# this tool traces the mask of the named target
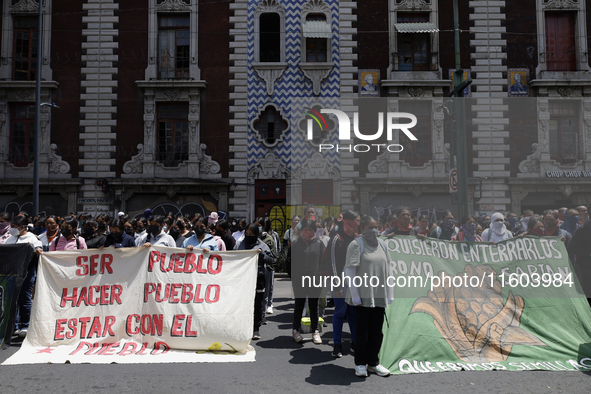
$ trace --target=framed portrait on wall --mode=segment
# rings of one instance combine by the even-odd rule
[[[358,92],[360,97],[379,97],[380,95],[379,85],[380,75],[380,69],[360,69],[358,74],[359,78],[359,85]]]

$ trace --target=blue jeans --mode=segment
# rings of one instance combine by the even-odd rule
[[[36,265],[30,264],[28,269],[28,273],[23,283],[19,294],[17,308],[17,313],[15,323],[15,329],[28,329],[32,305],[32,298],[36,277],[36,273],[37,269]]]
[[[346,315],[349,326],[351,334],[351,341],[355,343],[355,330],[354,315],[353,306],[347,304],[344,298],[339,298],[335,297],[333,292],[335,308],[333,318],[333,338],[335,344],[342,344],[342,332],[344,321]],[[347,289],[343,289],[343,294],[346,294]]]

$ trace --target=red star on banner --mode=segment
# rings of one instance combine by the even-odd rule
[[[46,353],[51,354],[51,352],[56,349],[54,349],[48,346],[47,348],[39,350],[34,354]]]

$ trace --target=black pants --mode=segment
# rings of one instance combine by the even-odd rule
[[[318,329],[319,315],[318,314],[319,298],[312,298],[308,297],[308,303],[310,311],[311,327],[310,327],[312,334]],[[296,298],[295,301],[293,321],[293,325],[292,328],[298,331],[301,331],[301,320],[306,298]]]
[[[360,306],[354,306],[355,336],[355,365],[364,365],[375,366],[379,364],[379,359],[378,355],[382,343],[383,337],[382,329],[385,309],[380,307],[371,308]]]
[[[259,330],[262,320],[262,311],[261,307],[264,296],[264,292],[260,291],[259,293],[258,289],[255,295],[254,306],[254,331],[255,331]]]

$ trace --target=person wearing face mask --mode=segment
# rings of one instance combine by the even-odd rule
[[[434,238],[445,240],[450,240],[459,233],[459,231],[455,224],[455,217],[451,211],[446,211],[443,216],[443,220],[440,226],[433,230],[429,236],[429,237]]]
[[[110,229],[110,234],[106,238],[105,244],[101,246],[101,250],[104,247],[111,247],[118,248],[135,247],[135,241],[133,237],[128,234],[124,231],[124,222],[120,219],[115,219],[111,222]]]
[[[522,211],[522,215],[521,219],[517,222],[514,229],[513,230],[514,235],[516,236],[523,233],[527,232],[529,218],[534,215],[533,211],[529,209],[527,209]]]
[[[88,249],[94,249],[98,248],[104,244],[106,240],[106,235],[102,235],[98,233],[98,224],[95,220],[91,219],[85,222],[82,230],[82,236],[85,240]]]
[[[423,215],[419,218],[418,223],[418,225],[412,228],[411,233],[410,231],[409,235],[414,235],[418,237],[425,237],[429,235],[429,219],[427,216]]]
[[[589,216],[588,211],[586,206],[583,205],[576,207],[577,212],[578,210],[579,218],[578,225],[580,226],[582,225],[589,220]]]
[[[148,222],[147,230],[145,235],[139,238],[135,242],[135,246],[140,246],[149,247],[153,245],[156,246],[176,247],[176,243],[172,237],[163,231],[164,221],[164,217],[161,215],[154,215]]]
[[[411,231],[413,227],[411,223],[411,212],[410,208],[406,207],[400,207],[397,212],[397,221],[395,225],[391,228],[387,234],[388,237],[391,237],[395,235],[411,235]]]
[[[100,235],[105,235],[105,236],[109,234],[109,226],[111,219],[111,218],[109,214],[103,213],[98,216],[96,220],[98,224],[98,229],[97,233]]]
[[[572,239],[572,235],[565,230],[559,229],[559,218],[558,211],[550,210],[544,213],[543,222],[545,231],[544,236],[556,236],[561,237],[561,239],[565,244],[566,248]]]
[[[124,223],[124,232],[135,240],[137,237],[137,235],[135,231],[135,228],[137,221],[136,219],[132,219]]]
[[[195,221],[194,230],[195,234],[189,238],[184,241],[182,247],[187,249],[191,251],[195,248],[202,249],[205,253],[209,253],[211,251],[218,251],[218,243],[214,239],[214,238],[209,232],[206,224],[207,222],[205,218],[201,217]]]
[[[511,232],[505,227],[505,221],[504,216],[501,212],[497,212],[492,215],[490,228],[484,230],[481,237],[484,242],[491,242],[495,243],[512,238],[513,236]]]
[[[476,228],[477,226],[475,218],[472,216],[465,216],[462,220],[462,225],[458,233],[452,237],[451,241],[461,241],[461,242],[465,241],[472,242],[482,242],[482,238],[476,233]]]
[[[76,218],[71,216],[65,218],[60,227],[60,232],[56,238],[50,243],[49,251],[59,251],[70,250],[87,249],[87,245],[84,238],[78,236],[78,222]]]
[[[255,222],[246,227],[244,236],[241,241],[237,243],[234,250],[259,250],[258,260],[257,277],[256,290],[254,302],[254,309],[253,340],[257,340],[261,338],[260,333],[260,327],[262,323],[262,308],[261,308],[266,284],[265,275],[265,265],[274,263],[269,247],[259,239],[259,227]]]
[[[390,371],[380,364],[378,355],[382,342],[383,336],[382,329],[385,313],[385,309],[393,300],[393,289],[385,284],[389,273],[389,268],[386,244],[378,236],[378,225],[375,219],[369,216],[361,218],[360,228],[362,235],[349,244],[346,256],[345,274],[350,280],[351,286],[347,293],[346,302],[354,307],[355,329],[355,374],[360,377],[367,377],[370,372],[384,377],[390,375]],[[356,286],[359,282],[353,279],[366,277],[377,277],[381,286]]]
[[[568,209],[565,213],[564,217],[564,221],[560,227],[561,229],[565,230],[574,236],[574,234],[579,225],[578,223],[579,219],[578,211],[575,209]]]
[[[315,220],[305,218],[301,223],[300,236],[291,246],[291,258],[292,262],[291,266],[292,282],[295,298],[294,312],[293,316],[292,333],[295,342],[300,342],[304,339],[301,333],[301,319],[307,297],[310,312],[312,339],[315,344],[321,344],[322,340],[320,336],[318,324],[319,324],[319,299],[323,288],[312,286],[304,286],[302,281],[304,277],[319,278],[323,269],[323,255],[325,248],[324,244],[316,235],[317,225]]]
[[[179,219],[174,222],[174,223],[169,233],[175,240],[177,247],[182,247],[183,242],[188,238],[185,235],[189,233],[186,229],[186,226],[184,220]]]
[[[232,235],[230,229],[230,225],[228,221],[224,219],[220,219],[216,224],[215,231],[215,235],[221,237],[221,239],[224,243],[227,251],[229,251],[234,249],[236,241]]]
[[[45,217],[41,216],[40,217],[36,217],[34,220],[34,226],[33,233],[39,237],[42,234],[46,231],[45,224]]]
[[[237,243],[244,237],[245,229],[247,225],[247,224],[246,220],[242,219],[241,218],[238,222],[237,227],[237,231],[233,231],[232,235],[234,239],[235,239]]]
[[[6,241],[10,236],[11,235],[9,230],[10,228],[11,216],[10,214],[6,212],[2,212],[1,214],[0,212],[0,245],[4,244]]]
[[[15,320],[15,334],[22,338],[26,336],[29,324],[32,302],[32,296],[36,277],[37,269],[38,256],[43,253],[41,241],[33,234],[27,231],[27,227],[29,223],[29,219],[24,216],[16,216],[11,220],[9,229],[10,237],[5,241],[5,245],[28,243],[33,247],[36,253],[28,266],[27,276],[23,283],[18,297],[17,310],[17,320]]]
[[[516,213],[512,212],[508,212],[507,214],[507,218],[505,224],[508,230],[512,232],[514,231],[517,223],[517,217]]]
[[[325,265],[328,269],[329,273],[335,277],[341,277],[345,266],[347,249],[349,245],[356,237],[360,221],[360,217],[356,212],[348,210],[342,213],[342,218],[338,225],[336,232],[328,241],[326,251],[324,255],[325,261]],[[342,338],[342,333],[345,317],[348,323],[351,335],[350,354],[354,352],[355,332],[355,327],[353,307],[345,302],[344,296],[347,292],[348,288],[344,282],[341,287],[335,288],[332,295],[334,301],[333,328],[333,339],[334,345],[332,356],[339,359],[343,355]]]
[[[221,238],[221,236],[216,234],[216,225],[212,223],[208,223],[207,225],[207,229],[208,233],[212,235],[218,247],[218,251],[226,251],[226,247],[225,244]]]

